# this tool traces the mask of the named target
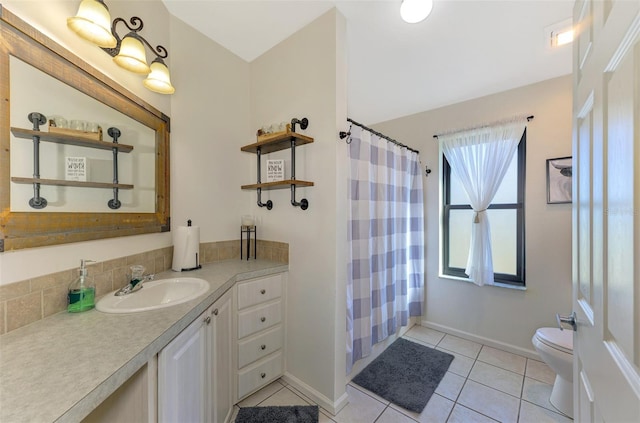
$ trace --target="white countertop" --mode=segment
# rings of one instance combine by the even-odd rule
[[[239,281],[287,271],[289,265],[263,260],[233,260],[204,265],[202,269],[178,275],[206,279],[210,284],[209,292],[189,302],[157,310],[128,314],[107,314],[92,310],[81,313],[62,312],[0,336],[0,423],[27,422],[76,422],[85,417],[184,329],[225,292]],[[156,275],[156,279],[175,277],[178,273],[170,271]]]

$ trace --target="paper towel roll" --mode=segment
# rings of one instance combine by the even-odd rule
[[[200,237],[198,226],[180,226],[175,229],[173,235],[173,243],[174,247],[172,269],[175,271],[192,270],[200,267],[199,252]]]

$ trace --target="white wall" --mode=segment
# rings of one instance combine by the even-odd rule
[[[305,117],[309,118],[309,127],[304,133],[314,138],[315,142],[296,149],[296,178],[314,182],[316,186],[297,190],[297,201],[307,197],[310,207],[305,211],[291,205],[289,189],[263,192],[262,201],[273,200],[274,206],[271,211],[256,206],[256,192],[245,192],[246,203],[252,205],[252,213],[258,216],[261,238],[289,242],[290,270],[288,291],[287,370],[299,382],[313,388],[330,403],[335,403],[344,393],[345,345],[344,341],[346,229],[346,180],[344,174],[344,145],[338,141],[337,133],[344,128],[346,105],[344,19],[334,8],[251,63],[251,120],[254,130],[266,124]],[[255,156],[243,157],[247,172],[245,184],[256,180]],[[283,151],[262,158],[290,158],[290,152]]]
[[[200,242],[208,242],[239,239],[240,219],[246,199],[239,187],[249,177],[243,165],[247,159],[240,150],[241,146],[249,143],[249,64],[176,18],[172,17],[170,29],[173,54],[172,81],[176,87],[176,93],[172,97],[171,134],[171,221],[173,227],[186,225],[188,219],[193,220],[193,225],[200,226]]]
[[[572,83],[569,75],[485,97],[381,123],[375,126],[377,130],[419,149],[422,163],[433,171],[426,181],[425,209],[426,213],[426,310],[422,324],[456,331],[462,335],[471,334],[479,340],[487,340],[498,345],[503,344],[517,351],[534,354],[531,339],[537,327],[555,325],[555,312],[567,313],[571,308],[571,204],[546,204],[546,182],[545,159],[571,156],[571,135]],[[432,135],[446,131],[494,121],[521,114],[536,115],[527,127],[527,149],[525,207],[526,245],[526,291],[495,287],[479,287],[469,282],[440,278],[438,274],[440,256],[439,251],[440,210],[439,206],[440,164],[437,144]]]

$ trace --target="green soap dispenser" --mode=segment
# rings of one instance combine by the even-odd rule
[[[67,301],[68,307],[67,306],[68,312],[74,313],[86,311],[94,308],[95,302],[95,285],[92,278],[87,275],[86,263],[93,262],[93,260],[81,259],[81,266],[79,270],[79,277],[76,279],[69,285]]]

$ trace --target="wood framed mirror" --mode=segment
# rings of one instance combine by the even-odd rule
[[[119,85],[94,68],[5,9],[0,5],[0,152],[0,252],[28,248],[165,231],[170,231],[169,164],[170,118]],[[104,116],[106,127],[113,122],[123,130],[122,138],[112,141],[105,126],[102,140],[85,142],[74,136],[52,135],[48,115],[40,129],[35,130],[23,109],[48,114],[53,110],[79,110],[88,114],[90,119],[98,120],[97,116]],[[110,145],[120,143],[117,150],[125,149],[124,174],[138,183],[117,183],[118,160],[112,160],[115,180],[71,182],[68,175],[55,175],[56,171],[65,170],[65,156],[77,155],[74,149],[101,150],[102,157],[85,159],[95,161],[95,174],[112,153]],[[20,197],[25,189],[51,197],[49,204],[39,208]],[[118,201],[118,191],[123,193],[122,207],[111,207],[107,202],[94,200],[95,196],[113,195]],[[44,103],[47,92],[56,93],[57,106]],[[49,176],[35,171],[38,160],[46,164]],[[70,200],[80,196],[87,204],[77,205]],[[39,144],[46,144],[49,149],[36,153]],[[25,159],[25,148],[32,149],[31,158]],[[26,166],[33,170],[33,175],[24,175]],[[18,91],[17,80],[26,87]],[[34,134],[45,143],[32,140]],[[25,83],[25,79],[39,83]],[[64,95],[58,90],[69,90]],[[128,188],[132,193],[123,194]]]

